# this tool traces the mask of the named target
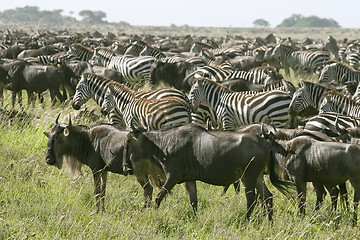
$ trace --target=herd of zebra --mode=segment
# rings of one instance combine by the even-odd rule
[[[108,115],[109,123],[130,129],[134,127],[148,131],[170,129],[193,122],[209,129],[240,131],[247,126],[259,123],[272,124],[275,128],[290,129],[298,128],[314,132],[321,132],[332,138],[339,139],[344,130],[358,126],[360,122],[360,70],[360,41],[337,41],[330,36],[324,41],[315,41],[308,39],[301,41],[293,41],[289,38],[279,38],[271,34],[265,38],[246,39],[239,37],[210,38],[189,36],[178,37],[146,36],[134,36],[93,33],[82,34],[39,32],[30,37],[27,33],[7,31],[3,38],[0,71],[0,80],[2,87],[13,92],[13,100],[19,92],[26,90],[28,94],[37,93],[41,95],[44,90],[57,91],[61,88],[63,97],[69,94],[73,108],[77,110],[92,98],[99,106],[102,113]],[[32,85],[35,80],[26,77],[32,73],[31,67],[42,66],[42,72],[48,72],[44,66],[58,68],[63,77],[58,80],[55,90],[46,82],[39,84],[49,86],[45,89],[38,87],[39,83]],[[301,80],[298,88],[289,79],[293,74],[297,78],[307,78],[312,80]],[[153,89],[140,90],[143,85]],[[54,79],[49,71],[47,79]],[[58,97],[61,102],[65,98]]]

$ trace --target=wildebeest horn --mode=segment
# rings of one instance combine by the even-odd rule
[[[68,126],[71,126],[72,124],[71,120],[71,116],[69,112],[68,117]]]
[[[55,124],[58,124],[58,121],[61,113],[59,113],[56,118],[55,120]]]

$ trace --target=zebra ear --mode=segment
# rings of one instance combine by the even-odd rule
[[[299,86],[300,87],[304,87],[304,83],[303,79],[300,79]]]

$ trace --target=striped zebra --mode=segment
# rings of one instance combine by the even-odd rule
[[[213,109],[216,114],[217,120],[220,123],[224,130],[232,130],[238,127],[254,123],[265,122],[274,124],[277,128],[286,127],[291,119],[288,113],[288,107],[291,101],[291,97],[287,92],[276,90],[252,94],[245,94],[237,92],[232,92],[214,81],[210,79],[202,78],[195,79],[195,81],[190,91],[189,99],[192,103],[194,109],[197,109],[200,103],[205,104]]]
[[[354,98],[351,96],[347,96],[337,92],[331,91],[329,91],[323,94],[322,102],[320,104],[319,113],[333,112],[355,117],[360,117],[360,99],[358,98]]]
[[[83,45],[79,43],[72,43],[70,47],[68,53],[68,54],[72,54],[78,56],[80,59],[80,61],[85,61],[89,62],[92,58],[94,54],[94,50],[90,48],[86,47]]]
[[[138,40],[133,42],[132,42],[126,50],[124,54],[125,55],[131,55],[137,57],[138,57],[143,50],[147,45],[148,44],[140,40]]]
[[[336,128],[335,123],[337,117],[338,115],[338,122],[339,126],[343,129],[345,129],[354,127],[359,126],[360,122],[360,118],[352,117],[346,115],[342,115],[338,113],[334,113],[328,112],[330,113],[322,113],[315,116],[309,119],[306,123],[303,129],[321,132],[331,137],[338,137],[338,132]]]
[[[232,79],[243,79],[252,82],[252,83],[264,85],[268,83],[276,80],[276,76],[277,72],[270,67],[259,67],[251,69],[248,71],[233,71],[227,76],[223,79],[220,81],[226,81]]]
[[[320,70],[330,58],[329,54],[324,51],[296,51],[293,47],[281,44],[280,44],[275,47],[272,54],[272,58],[276,59],[280,59],[281,63],[282,63],[284,68],[288,68],[290,67],[295,71],[302,70],[308,73],[311,72],[315,72]]]
[[[109,84],[116,82],[108,78],[97,75],[93,73],[86,72],[82,74],[81,79],[76,87],[76,91],[73,98],[72,103],[72,107],[77,110],[91,98],[96,102],[98,106],[102,106],[104,102],[104,96]],[[190,104],[189,100],[184,93],[176,89],[170,88],[162,88],[157,90],[147,91],[134,91],[133,94],[137,97],[152,99],[157,99],[169,97],[177,97],[186,101]],[[123,123],[120,112],[115,110],[108,116],[110,123],[115,124],[119,124]]]
[[[159,49],[148,45],[140,52],[139,56],[151,56],[156,58],[157,59],[165,61],[164,60],[168,57]]]
[[[320,84],[307,81],[300,80],[299,85],[299,87],[293,95],[292,101],[291,102],[289,106],[289,112],[293,115],[297,115],[301,112],[305,110],[306,108],[311,107],[316,108],[314,109],[319,110],[322,99],[324,93],[328,91],[334,90],[333,88]]]
[[[189,104],[181,98],[175,97],[169,97],[158,99],[148,99],[135,96],[134,92],[132,91],[124,85],[116,83],[110,83],[106,92],[104,102],[102,106],[102,112],[108,113],[114,109],[114,108],[118,110],[123,118],[127,127],[130,129],[132,124],[136,126],[144,128],[148,130],[167,129],[190,123],[191,121],[191,108]]]
[[[360,64],[360,52],[354,52],[347,54],[346,59],[346,60],[349,64],[352,67],[356,69],[359,68]]]
[[[217,82],[221,82],[225,79],[231,74],[231,71],[224,69],[220,67],[210,66],[203,66],[205,67],[200,67],[195,70],[195,71],[191,73],[186,76],[184,81],[186,81],[191,78],[196,79],[194,78],[199,78],[203,77],[204,78],[208,78],[213,80]]]
[[[148,81],[150,78],[150,72],[152,64],[158,60],[151,56],[147,56],[135,57],[127,55],[117,56],[112,50],[105,48],[100,47],[95,49],[93,59],[92,57],[91,63],[106,67],[112,69],[119,71],[124,77],[125,81],[136,81],[142,79]]]
[[[352,81],[360,82],[360,71],[358,71],[353,68],[346,65],[342,63],[336,62],[338,63],[332,63],[328,65],[325,66],[322,70],[320,76],[318,80],[320,82],[329,82],[333,80],[341,84],[344,84],[345,82]]]

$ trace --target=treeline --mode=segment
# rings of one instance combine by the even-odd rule
[[[17,23],[21,23],[26,22],[30,23],[51,24],[67,24],[83,22],[83,23],[102,24],[109,24],[109,22],[105,20],[107,16],[105,12],[99,11],[83,10],[78,13],[82,19],[78,21],[75,17],[67,16],[62,15],[63,10],[59,9],[51,11],[45,10],[39,10],[39,8],[35,6],[26,6],[22,8],[18,6],[18,8],[0,11],[0,21],[4,22]],[[117,24],[126,25],[131,25],[123,21],[122,21]]]

